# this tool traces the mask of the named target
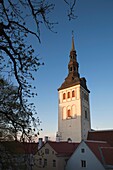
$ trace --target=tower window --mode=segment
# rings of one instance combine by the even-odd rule
[[[71,111],[70,108],[67,112],[67,117],[71,117]]]
[[[72,67],[70,67],[70,71],[72,71]]]
[[[72,93],[72,97],[75,97],[75,91],[73,89]]]
[[[68,92],[67,97],[70,98],[70,92]]]
[[[85,112],[85,119],[89,118],[88,117],[86,109]]]
[[[67,94],[63,93],[63,100],[66,99],[66,95]]]

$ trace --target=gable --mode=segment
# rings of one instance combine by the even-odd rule
[[[82,166],[83,166],[86,165],[87,169],[88,170],[105,170],[104,166],[102,164],[96,156],[91,150],[88,146],[84,141],[82,141],[77,148],[70,158],[67,163],[66,170],[75,170],[75,166],[77,170],[81,170]],[[83,165],[84,161],[86,163]]]

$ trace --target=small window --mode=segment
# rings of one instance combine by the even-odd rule
[[[42,159],[40,157],[39,161],[39,165],[42,165]]]
[[[44,159],[44,167],[47,166],[47,159]]]
[[[86,161],[85,160],[81,160],[81,167],[86,167]]]
[[[75,97],[75,91],[73,89],[72,93],[72,97]]]
[[[85,151],[85,149],[83,147],[81,150],[81,153],[84,153]]]
[[[63,100],[66,99],[66,95],[67,94],[63,93]]]
[[[68,92],[68,96],[66,97],[70,98],[70,92]]]
[[[70,71],[72,71],[72,67],[70,67]]]
[[[89,118],[88,117],[86,109],[85,112],[85,119]]]
[[[56,167],[56,160],[53,160],[53,167]]]
[[[45,149],[45,154],[49,154],[49,149]]]

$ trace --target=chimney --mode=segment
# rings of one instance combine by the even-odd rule
[[[49,138],[48,136],[45,136],[45,143],[48,142]]]
[[[43,142],[43,138],[39,138],[38,143],[38,148],[39,150],[42,146]]]
[[[56,142],[60,142],[60,136],[57,131],[56,138]]]

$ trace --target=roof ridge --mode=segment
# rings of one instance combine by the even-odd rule
[[[101,132],[113,131],[113,129],[107,129],[103,130],[99,130],[89,131],[89,133],[92,132],[90,133]]]
[[[96,140],[98,141],[94,140],[85,140],[84,142],[97,143],[109,143],[106,141],[100,141]]]

